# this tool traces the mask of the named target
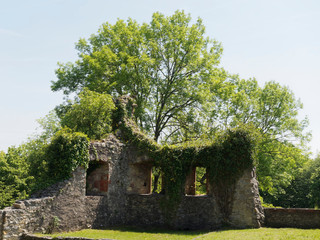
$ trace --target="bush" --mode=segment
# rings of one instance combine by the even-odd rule
[[[81,133],[73,132],[70,129],[64,128],[53,137],[51,142],[48,146],[46,152],[47,161],[48,167],[48,176],[52,179],[57,180],[61,180],[66,179],[70,177],[72,172],[79,166],[86,168],[88,168],[89,158],[89,140],[85,134]]]

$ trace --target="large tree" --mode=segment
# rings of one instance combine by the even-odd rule
[[[298,114],[302,106],[301,102],[297,99],[289,88],[273,81],[267,82],[261,88],[255,79],[244,80],[236,76],[230,76],[230,78],[221,85],[215,98],[215,105],[210,105],[206,112],[208,112],[206,121],[207,129],[205,135],[214,136],[214,132],[220,129],[225,129],[234,127],[239,125],[248,124],[257,130],[261,138],[260,144],[257,149],[258,169],[258,176],[260,184],[261,192],[266,198],[267,201],[276,199],[279,194],[283,194],[284,190],[294,179],[299,168],[302,168],[304,164],[308,159],[308,152],[306,148],[306,144],[310,138],[310,134],[305,131],[308,124],[307,119],[300,120]]]
[[[79,93],[85,87],[90,90],[102,93],[108,93],[113,96],[130,95],[136,99],[138,108],[135,112],[136,119],[141,127],[151,133],[156,141],[163,134],[170,134],[178,132],[187,127],[200,110],[202,103],[214,91],[211,91],[220,80],[220,71],[217,67],[222,50],[221,45],[205,36],[205,28],[200,18],[193,24],[190,16],[181,11],[177,11],[171,16],[166,17],[160,13],[154,13],[150,23],[141,25],[131,19],[125,21],[119,20],[113,25],[106,23],[102,25],[97,34],[92,35],[88,40],[80,39],[76,46],[79,58],[75,63],[60,64],[56,72],[58,80],[52,83],[52,91],[62,90],[67,95],[74,92]]]
[[[115,97],[122,95],[130,95],[136,99],[138,107],[135,112],[136,122],[156,140],[160,139],[172,143],[201,137],[212,138],[218,131],[242,125],[249,125],[255,129],[262,138],[257,153],[259,162],[258,171],[261,189],[268,199],[276,198],[294,179],[294,174],[307,160],[307,156],[304,146],[310,136],[304,130],[307,125],[307,120],[299,120],[298,113],[302,106],[290,89],[270,80],[261,88],[255,79],[244,80],[236,76],[230,75],[218,66],[222,50],[221,45],[205,36],[205,29],[200,18],[192,23],[190,16],[178,11],[171,16],[166,17],[158,12],[154,14],[150,23],[141,25],[131,19],[126,21],[118,20],[114,25],[107,23],[103,24],[97,34],[92,35],[88,40],[80,39],[76,46],[78,53],[79,59],[73,63],[60,64],[56,72],[58,80],[52,83],[52,91],[62,90],[66,96],[72,96],[81,92],[84,88],[101,93],[107,93]]]

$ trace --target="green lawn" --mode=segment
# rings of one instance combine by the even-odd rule
[[[305,230],[301,229],[296,229],[282,228],[278,229],[272,228],[248,229],[242,230],[225,230],[209,232],[197,231],[180,231],[158,230],[139,230],[132,228],[119,228],[121,229],[105,230],[83,230],[76,232],[64,233],[49,235],[48,236],[56,237],[61,236],[84,237],[95,239],[106,238],[121,240],[160,240],[164,239],[171,240],[189,239],[204,240],[214,239],[215,240],[223,240],[235,239],[244,240],[254,240],[261,239],[265,240],[270,239],[282,239],[280,240],[289,239],[287,240],[296,239],[320,239],[320,229]]]

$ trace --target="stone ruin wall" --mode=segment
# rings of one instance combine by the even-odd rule
[[[23,233],[62,231],[78,230],[86,227],[86,222],[85,217],[86,213],[85,206],[85,170],[82,168],[78,168],[73,174],[72,178],[54,185],[41,194],[40,198],[35,197],[27,200],[17,201],[12,207],[8,207],[0,211],[0,225],[2,226],[0,229],[0,240],[14,240],[19,239],[19,235]]]
[[[286,209],[282,208],[265,208],[264,211],[266,216],[265,223],[265,227],[282,228],[301,228],[305,229],[310,228],[320,228],[320,210],[303,208],[290,208]]]
[[[91,162],[101,166],[89,172],[86,178],[86,171],[82,168],[78,168],[73,174],[72,178],[55,185],[31,199],[16,202],[13,206],[0,211],[0,240],[13,240],[18,239],[20,234],[25,233],[78,230],[85,228],[106,228],[112,226],[122,225],[162,227],[168,227],[165,216],[160,205],[162,199],[166,195],[158,194],[149,194],[151,189],[151,172],[152,160],[145,154],[140,154],[135,147],[123,144],[111,134],[107,140],[93,143],[90,152]],[[221,214],[213,193],[203,196],[183,196],[175,217],[169,226],[178,229],[216,229],[222,226]],[[259,197],[257,182],[254,169],[249,169],[243,173],[242,177],[237,181],[232,212],[230,217],[231,225],[238,228],[253,227],[259,227],[264,218]]]

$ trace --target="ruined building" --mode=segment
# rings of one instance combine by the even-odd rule
[[[175,208],[166,205],[171,202],[167,190],[162,193],[152,193],[152,168],[155,164],[155,160],[149,152],[140,148],[135,142],[123,141],[111,133],[107,139],[97,142],[92,142],[90,149],[90,166],[87,170],[81,167],[74,171],[72,178],[56,184],[30,199],[17,202],[11,207],[0,210],[0,240],[9,240],[19,239],[19,235],[23,233],[62,231],[69,231],[87,228],[106,228],[119,225],[147,227],[168,227],[178,229],[216,229],[225,224],[238,228],[255,228],[259,227],[264,218],[258,191],[258,185],[254,168],[250,167],[243,170],[232,186],[226,185],[223,191],[227,192],[226,196],[232,196],[222,199],[218,197],[215,184],[207,180],[207,193],[203,195],[195,195],[195,174],[196,165],[191,165],[190,169],[186,175],[182,192],[177,200],[173,201]],[[222,200],[229,201],[227,205],[220,204]],[[228,213],[226,216],[224,206],[228,206]],[[163,188],[166,189],[165,182]],[[212,159],[216,158],[212,155]]]

